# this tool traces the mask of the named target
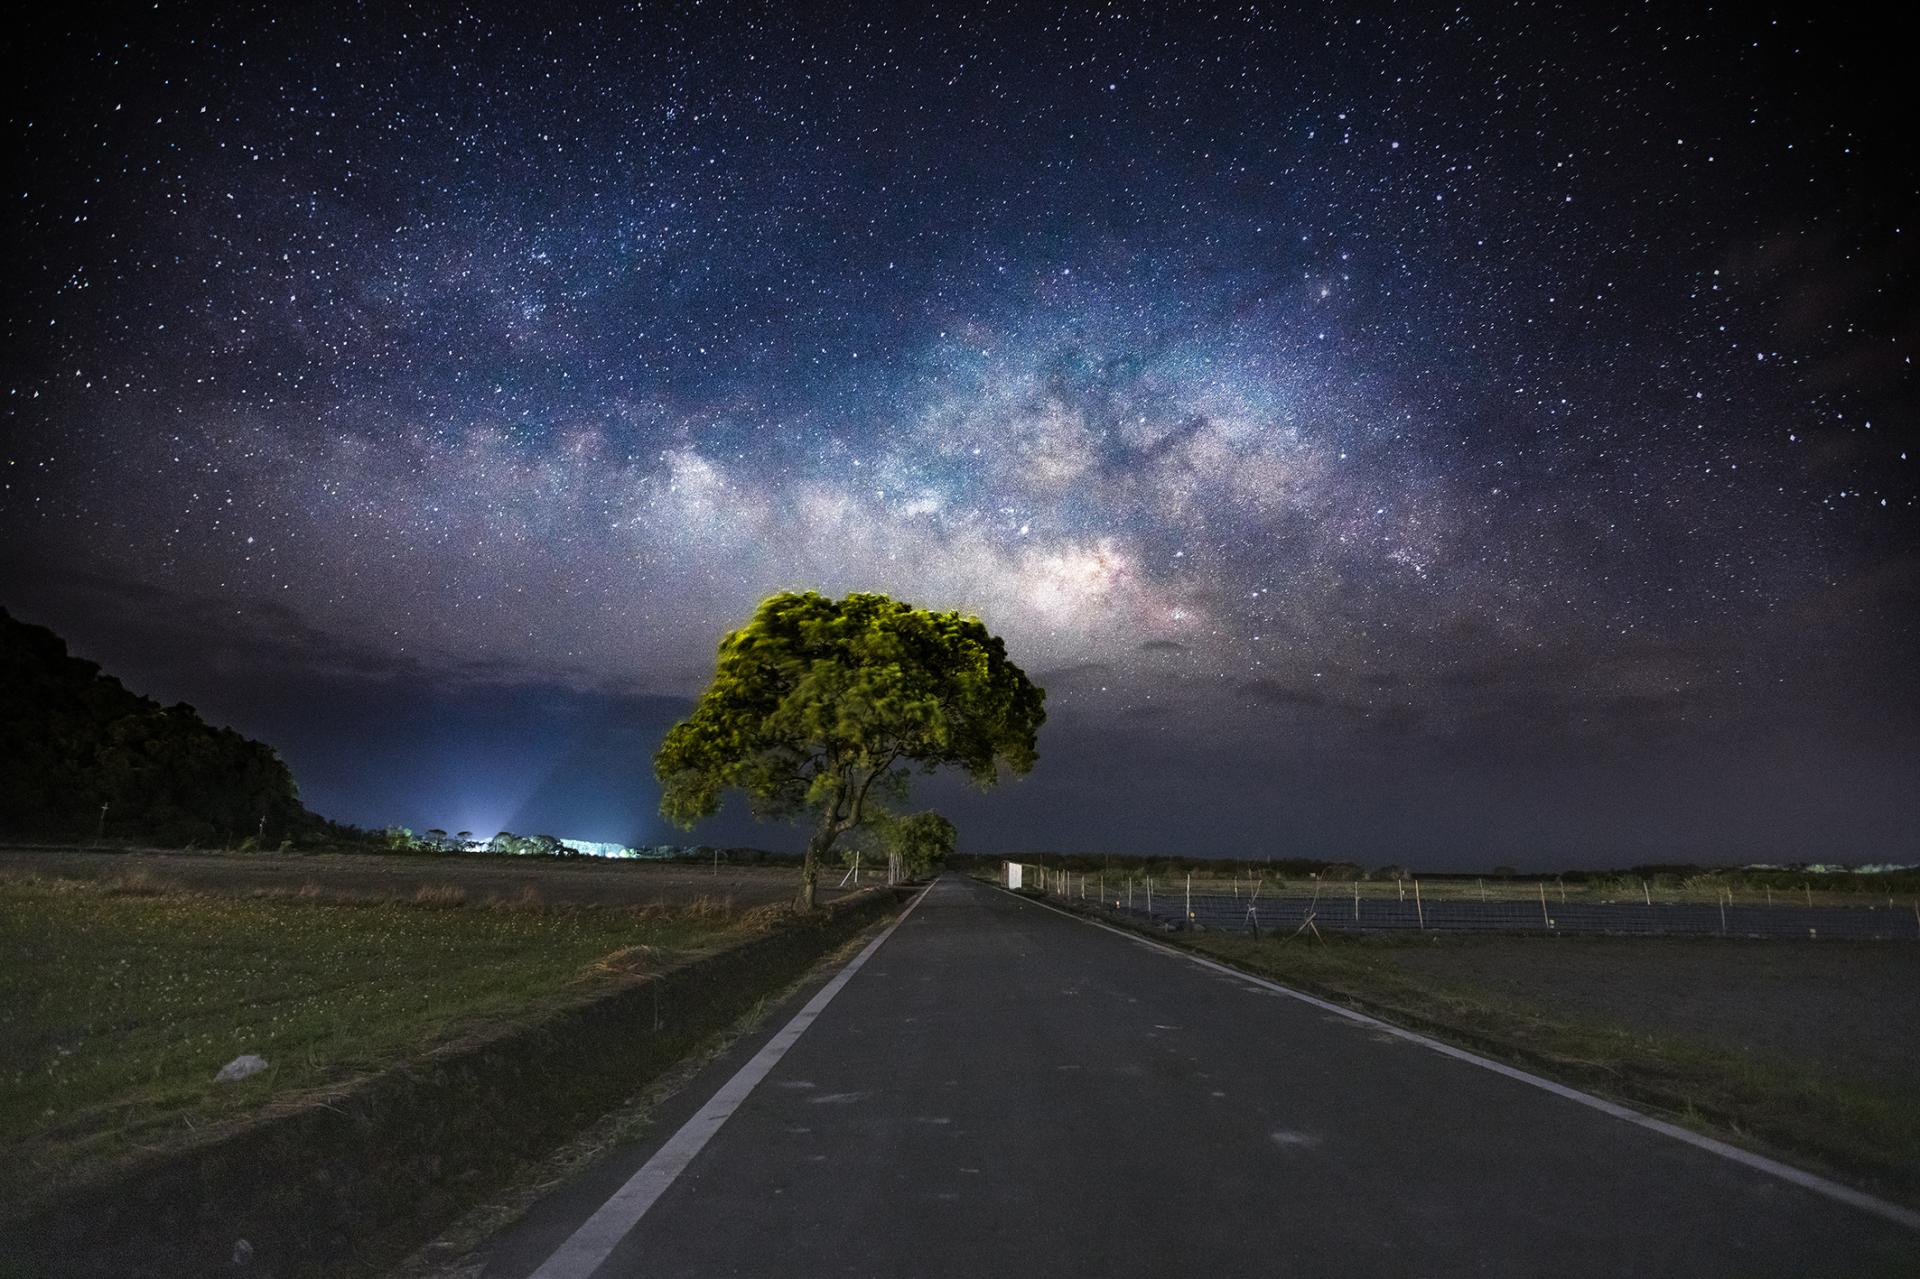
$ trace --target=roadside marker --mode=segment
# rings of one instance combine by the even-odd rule
[[[548,1257],[529,1279],[587,1279],[642,1218],[859,969],[907,918],[931,890],[928,884],[899,917],[846,965],[621,1187]]]
[[[1230,966],[1200,956],[1130,930],[1069,912],[1040,901],[1031,903],[1154,950],[1274,992],[1447,1056],[1485,1069],[1714,1154],[1915,1231],[1920,1231],[1920,1213],[1845,1185],[1562,1084]]]

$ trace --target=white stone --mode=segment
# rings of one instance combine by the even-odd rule
[[[268,1068],[268,1063],[264,1058],[253,1054],[245,1054],[236,1058],[221,1069],[217,1075],[215,1082],[233,1082],[245,1079]]]

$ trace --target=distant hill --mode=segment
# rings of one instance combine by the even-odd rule
[[[223,841],[261,834],[272,844],[317,823],[301,804],[291,772],[270,747],[230,730],[209,725],[186,703],[168,707],[130,691],[94,663],[69,656],[65,643],[49,629],[20,622],[0,608],[0,835],[56,838],[92,837],[101,830],[104,804],[104,834],[170,843]]]

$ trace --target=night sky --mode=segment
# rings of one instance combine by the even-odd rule
[[[571,8],[236,7],[219,16],[165,2],[117,27],[71,5],[17,33],[8,216],[5,402],[0,437],[0,601],[142,690],[274,743],[319,812],[364,824],[797,847],[797,835],[728,815],[680,837],[658,820],[648,757],[710,672],[715,641],[775,589],[872,590],[980,615],[1050,695],[1035,774],[983,797],[940,784],[920,792],[959,820],[963,848],[1318,856],[1429,867],[1622,865],[1655,860],[1916,860],[1920,769],[1917,191],[1908,31],[1808,8],[1500,4],[1410,10],[986,7],[811,16],[809,7],[650,6],[580,19]]]

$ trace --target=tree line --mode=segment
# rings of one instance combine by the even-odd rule
[[[64,641],[49,629],[19,621],[0,608],[0,832],[15,837],[70,839],[136,837],[170,843],[249,840],[273,845],[322,824],[302,804],[292,774],[272,748],[232,730],[210,725],[187,703],[168,706],[132,692],[94,663],[70,656]]]

